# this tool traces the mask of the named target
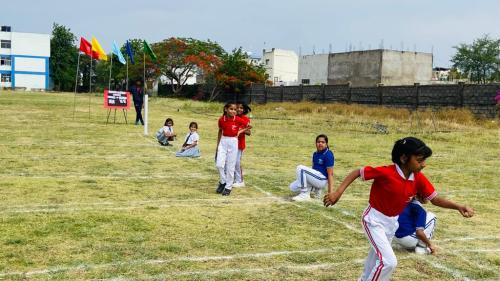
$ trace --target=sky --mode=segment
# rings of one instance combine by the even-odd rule
[[[434,54],[434,66],[448,67],[456,49],[452,47],[462,43],[470,43],[486,34],[493,38],[500,38],[500,0],[304,0],[177,0],[142,0],[138,1],[96,0],[77,1],[71,0],[16,0],[1,2],[0,7],[0,25],[10,25],[13,32],[51,33],[53,22],[65,26],[77,37],[83,36],[88,39],[95,36],[106,51],[110,52],[113,40],[120,45],[130,38],[144,39],[151,43],[172,37],[190,37],[202,40],[210,39],[217,42],[228,51],[241,46],[255,57],[262,57],[262,50],[274,48],[293,50],[300,55],[347,51],[351,49],[355,50],[376,49],[382,45],[386,49],[426,52]]]

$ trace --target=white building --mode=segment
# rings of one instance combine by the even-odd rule
[[[298,85],[298,56],[294,51],[278,49],[272,48],[271,51],[266,51],[264,48],[263,52],[262,63],[268,75],[274,86],[283,85]]]
[[[0,88],[5,87],[33,89],[48,89],[49,85],[49,69],[50,47],[50,34],[44,34],[11,32],[10,26],[2,26],[0,32]]]
[[[308,85],[319,85],[328,83],[328,72],[329,54],[316,54],[314,55],[307,55],[301,56],[299,60],[298,79],[299,84]]]

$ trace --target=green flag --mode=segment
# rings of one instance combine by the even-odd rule
[[[144,40],[143,39],[144,52],[149,55],[152,60],[155,61],[157,60],[157,57],[152,50],[148,43]]]

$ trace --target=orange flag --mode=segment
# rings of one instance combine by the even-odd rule
[[[107,59],[108,59],[106,54],[97,40],[93,35],[92,37],[92,50],[93,54],[94,52],[98,55],[98,59],[107,61]]]

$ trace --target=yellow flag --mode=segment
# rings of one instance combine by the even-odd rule
[[[108,59],[106,54],[97,40],[93,35],[92,38],[91,43],[92,47],[92,51],[98,54],[100,60],[104,60],[107,61],[107,59]]]

